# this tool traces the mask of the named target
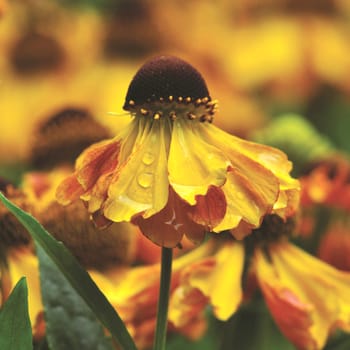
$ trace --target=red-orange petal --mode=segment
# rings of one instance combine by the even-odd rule
[[[219,224],[225,215],[226,211],[226,201],[225,196],[221,188],[210,186],[206,195],[199,195],[195,197],[197,202],[195,206],[191,207],[190,217],[197,223],[206,227],[211,231],[213,228]]]
[[[56,200],[63,205],[67,205],[76,200],[82,195],[85,191],[78,181],[75,174],[72,174],[66,178],[58,187],[56,193]]]

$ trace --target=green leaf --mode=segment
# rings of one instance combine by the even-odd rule
[[[45,311],[46,328],[47,338],[50,348],[57,350],[75,349],[94,350],[113,350],[111,341],[106,338],[102,327],[91,310],[80,296],[75,291],[44,251],[37,245],[37,252],[39,260],[41,287],[42,295]]]
[[[137,350],[136,346],[127,330],[125,325],[115,310],[103,294],[96,285],[89,275],[80,265],[73,255],[65,248],[63,244],[59,242],[46,231],[38,221],[15,205],[10,201],[0,192],[0,199],[4,204],[17,218],[27,229],[36,243],[41,247],[52,261],[63,274],[69,283],[78,294],[83,299],[99,320],[110,332],[113,338],[126,350]]]
[[[350,348],[350,335],[339,330],[332,336],[331,335],[330,339],[324,348],[324,350],[349,350]]]
[[[13,350],[28,350],[33,348],[32,341],[32,331],[28,311],[28,297],[27,286],[25,277],[22,277],[18,282],[4,305],[0,311],[0,349]]]
[[[177,349],[186,350],[208,350],[219,349],[221,335],[220,331],[218,327],[217,321],[211,314],[207,313],[208,328],[203,336],[199,339],[193,341],[183,336],[179,335],[174,335],[169,338],[166,349],[169,350],[179,350]]]
[[[243,305],[233,316],[229,321],[224,323],[224,332],[223,341],[220,350],[233,349],[243,349],[266,350],[273,349],[294,350],[295,348],[281,333],[272,319],[270,315],[269,311],[261,298],[256,298],[247,305]]]

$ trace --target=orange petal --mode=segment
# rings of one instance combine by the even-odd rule
[[[78,181],[75,174],[73,174],[69,176],[58,186],[56,193],[56,198],[59,203],[63,205],[67,205],[78,199],[85,191]]]
[[[179,198],[174,191],[170,189],[169,192],[169,197],[167,205],[160,211],[156,214],[146,219],[141,216],[138,216],[133,219],[133,223],[139,226],[142,233],[155,243],[161,246],[172,248],[176,246],[181,241],[184,234],[191,240],[197,243],[204,239],[205,229],[203,226],[196,223],[187,215],[190,207],[186,202]]]
[[[300,349],[322,349],[330,332],[337,327],[347,331],[350,331],[350,274],[339,271],[287,242],[281,242],[270,247],[271,262],[269,261],[261,250],[257,249],[255,253],[255,265],[258,281],[267,303],[276,322],[286,337]]]
[[[222,221],[226,211],[226,201],[225,196],[221,189],[217,187],[210,186],[206,195],[200,195],[196,196],[196,200],[197,204],[193,207],[191,207],[191,211],[190,216],[195,222],[201,225],[208,227],[210,231]]]
[[[78,181],[82,186],[86,190],[90,189],[96,182],[100,176],[106,173],[113,171],[116,167],[118,163],[118,159],[121,141],[113,139],[99,142],[88,147],[78,158],[76,162],[76,176]]]

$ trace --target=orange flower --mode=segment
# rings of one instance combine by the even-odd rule
[[[96,223],[102,226],[112,222],[131,221],[137,224],[145,235],[158,245],[172,248],[182,241],[183,234],[196,243],[201,241],[206,231],[218,232],[233,229],[242,224],[247,225],[250,229],[259,226],[264,215],[273,212],[282,213],[293,202],[297,203],[299,182],[290,177],[291,164],[283,152],[270,147],[242,140],[222,131],[211,124],[217,103],[211,100],[206,84],[200,74],[189,64],[175,57],[161,56],[146,63],[138,72],[130,84],[124,107],[133,117],[131,123],[117,137],[93,145],[84,151],[76,161],[75,172],[60,185],[57,192],[57,198],[63,204],[68,204],[79,198],[83,200]]]
[[[333,222],[329,228],[321,238],[318,250],[318,255],[320,259],[341,270],[350,272],[350,227],[348,223],[344,222]]]
[[[349,211],[350,209],[350,185],[349,181],[350,175],[350,164],[347,159],[336,154],[333,158],[326,159],[316,164],[309,173],[301,178],[302,191],[301,196],[302,204],[306,206],[312,204],[322,204],[342,208]]]

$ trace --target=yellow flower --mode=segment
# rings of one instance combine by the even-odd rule
[[[192,264],[186,267],[181,271],[179,285],[171,296],[169,312],[169,319],[178,327],[185,325],[193,316],[203,310],[207,304],[212,305],[215,316],[221,320],[227,320],[238,308],[242,301],[243,295],[241,284],[244,258],[244,252],[243,245],[236,242],[228,241],[216,247],[216,249]]]
[[[233,229],[244,223],[251,229],[259,226],[263,216],[274,211],[282,211],[298,198],[299,182],[290,177],[291,164],[283,152],[273,148],[245,141],[222,131],[211,123],[216,109],[216,102],[212,100],[202,76],[189,64],[173,56],[161,56],[147,62],[138,72],[130,84],[124,107],[133,117],[131,123],[114,138],[92,145],[81,154],[76,162],[75,172],[60,185],[57,192],[57,198],[63,204],[68,204],[79,198],[86,202],[88,210],[96,221],[111,222],[131,221],[137,224],[145,235],[158,245],[173,247],[179,243],[184,235],[196,242],[201,241],[206,231],[218,232]]]
[[[269,247],[270,260],[266,257],[260,248],[255,251],[254,264],[259,284],[271,313],[282,332],[297,348],[307,350],[322,349],[330,333],[336,328],[340,328],[346,331],[350,331],[350,274],[339,271],[287,242],[279,242]]]
[[[260,228],[253,231],[251,235],[242,242],[235,242],[218,238],[210,240],[213,248],[194,262],[183,269],[180,273],[179,282],[176,288],[171,294],[169,310],[169,318],[176,327],[184,326],[193,314],[200,314],[208,304],[212,306],[214,315],[221,320],[228,320],[240,306],[244,295],[249,299],[252,293],[251,284],[242,284],[242,275],[244,259],[249,259],[248,274],[249,281],[256,281],[254,287],[260,287],[271,314],[282,332],[298,349],[313,350],[322,349],[330,333],[337,328],[350,332],[350,309],[349,305],[350,285],[350,273],[339,271],[296,247],[287,241],[287,237],[293,234],[295,222],[293,218],[282,219],[276,215],[266,216]],[[251,259],[244,256],[244,244],[254,250]]]
[[[98,286],[104,293],[113,306],[117,309],[121,317],[132,334],[137,346],[141,349],[149,348],[152,344],[155,330],[158,297],[160,264],[151,264],[153,265],[143,266],[105,271],[103,275],[95,271],[89,271],[92,277]],[[195,266],[201,259],[205,259],[213,253],[215,246],[210,241],[182,256],[175,259],[173,263],[172,277],[170,289],[170,294],[177,293],[176,289],[179,285],[182,274],[187,267]],[[176,324],[171,318],[168,328],[170,332],[180,333],[192,339],[197,339],[202,335],[206,328],[206,324],[202,306],[196,312],[192,312],[182,319],[181,324]],[[180,307],[186,308],[186,304]],[[206,302],[200,305],[205,306]],[[198,298],[195,302],[199,302]]]

